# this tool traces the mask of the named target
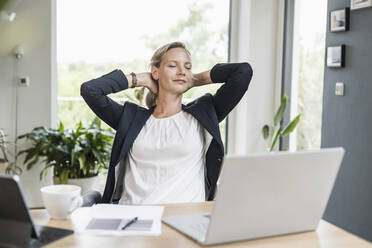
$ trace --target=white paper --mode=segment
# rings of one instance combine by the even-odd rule
[[[163,206],[130,206],[126,205],[104,204],[98,204],[91,207],[85,208],[80,208],[72,213],[71,218],[76,233],[84,234],[103,235],[123,236],[130,235],[161,235],[161,221],[162,215],[164,208]],[[152,228],[148,231],[133,231],[125,230],[127,231],[117,230],[87,230],[86,228],[88,224],[93,218],[114,219],[120,218],[123,219],[131,219],[135,217],[138,217],[138,219],[148,219],[153,220]]]

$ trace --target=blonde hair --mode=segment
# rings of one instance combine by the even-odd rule
[[[162,59],[166,52],[174,48],[182,48],[191,56],[190,52],[187,49],[184,43],[176,41],[177,42],[172,42],[165,45],[164,45],[156,50],[151,59],[150,67],[154,66],[158,68],[159,68],[161,63]],[[156,105],[157,95],[149,91],[146,96],[146,104],[148,108],[152,107]],[[154,80],[157,84],[158,84],[158,80]]]

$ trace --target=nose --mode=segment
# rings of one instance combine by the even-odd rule
[[[178,69],[177,74],[181,75],[185,75],[185,68],[183,66],[179,66]]]

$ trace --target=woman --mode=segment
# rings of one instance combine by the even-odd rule
[[[84,83],[81,87],[81,95],[89,106],[100,118],[117,131],[113,145],[106,184],[101,203],[138,204],[153,204],[213,200],[224,154],[223,146],[218,125],[237,104],[246,92],[252,76],[252,69],[248,63],[239,63],[217,64],[210,70],[197,74],[192,74],[192,64],[190,54],[182,42],[174,42],[163,46],[156,51],[151,60],[151,72],[125,74],[120,70],[116,70],[101,77]],[[120,105],[106,95],[135,87],[146,87],[151,91],[146,99],[147,109],[130,102]],[[182,105],[182,94],[192,87],[213,83],[224,83],[214,95],[206,94],[186,105]]]

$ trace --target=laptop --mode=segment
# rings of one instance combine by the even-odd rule
[[[25,201],[21,186],[19,177],[15,175],[12,176],[8,175],[0,174],[0,247],[40,247],[73,233],[71,230],[34,225],[34,224]]]
[[[280,235],[315,230],[324,212],[344,154],[344,148],[331,148],[313,151],[283,152],[258,154],[243,156],[226,156],[221,174],[221,178],[213,209],[210,213],[164,217],[163,222],[192,238],[201,244],[208,245]]]

